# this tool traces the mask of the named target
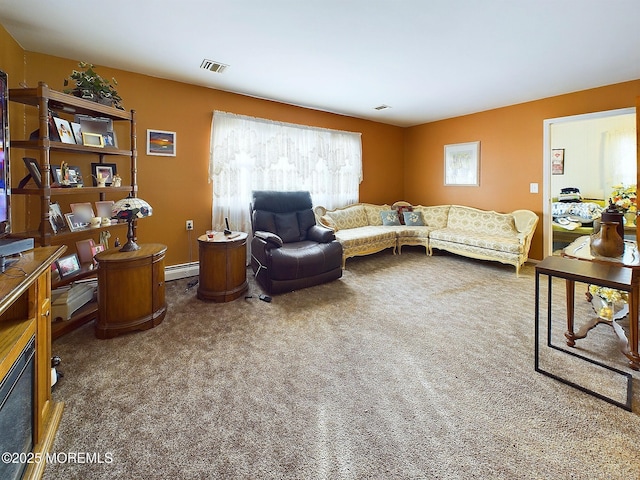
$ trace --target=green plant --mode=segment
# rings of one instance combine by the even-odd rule
[[[79,66],[82,71],[73,70],[69,78],[64,80],[64,86],[73,85],[73,88],[63,89],[64,93],[71,94],[103,103],[112,104],[115,108],[124,109],[120,104],[122,100],[118,93],[112,84],[94,71],[94,65],[83,62],[79,62]],[[112,77],[113,84],[117,86],[117,81]]]

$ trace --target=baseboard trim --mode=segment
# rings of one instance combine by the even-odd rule
[[[165,281],[169,281],[196,276],[200,275],[199,274],[199,262],[192,262],[188,263],[173,265],[165,267]]]

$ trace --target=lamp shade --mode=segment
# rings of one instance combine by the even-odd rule
[[[136,197],[132,197],[130,193],[127,198],[115,202],[112,208],[112,218],[116,218],[119,220],[123,220],[128,223],[127,242],[120,250],[122,252],[129,252],[137,250],[140,248],[136,243],[134,239],[133,222],[137,219],[147,217],[152,215],[152,207],[145,201]]]

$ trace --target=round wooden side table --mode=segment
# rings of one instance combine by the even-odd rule
[[[239,297],[249,288],[246,276],[246,246],[248,234],[243,232],[235,232],[231,235],[227,236],[218,231],[212,238],[208,238],[206,234],[198,237],[199,249],[199,278],[197,294],[197,298],[217,302],[229,302]]]
[[[164,318],[167,310],[165,295],[164,259],[167,247],[161,244],[141,244],[139,250],[121,253],[117,247],[98,253],[95,257],[98,263],[98,316],[95,328],[96,337],[102,339],[111,338],[125,332],[152,328],[160,324]]]

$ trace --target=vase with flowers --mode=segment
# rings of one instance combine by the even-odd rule
[[[70,86],[73,88],[64,89],[63,92],[94,101],[103,104],[115,107],[119,109],[125,109],[119,104],[122,100],[114,86],[118,84],[114,77],[112,80],[113,84],[95,72],[94,65],[85,62],[81,62],[77,65],[83,70],[73,70],[69,78],[64,80],[64,87]]]
[[[625,187],[622,183],[614,186],[611,195],[611,199],[612,203],[624,216],[627,224],[635,224],[637,212],[637,190],[636,185],[632,185]]]

